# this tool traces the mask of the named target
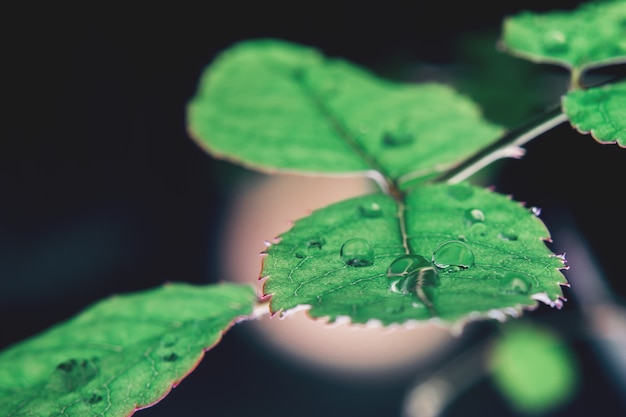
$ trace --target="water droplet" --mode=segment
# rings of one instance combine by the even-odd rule
[[[435,250],[432,257],[433,262],[437,267],[445,272],[454,272],[471,267],[474,262],[474,254],[470,247],[466,244],[460,241],[449,241],[439,245]]]
[[[160,344],[164,347],[171,347],[175,345],[178,341],[178,338],[175,336],[169,335],[165,335],[161,340]]]
[[[488,227],[483,223],[476,223],[471,226],[470,231],[470,235],[473,237],[477,237],[486,236],[488,232]]]
[[[484,222],[485,220],[485,216],[483,212],[481,210],[477,209],[468,209],[465,213],[465,219],[467,220],[470,225],[477,223]]]
[[[519,272],[509,272],[501,279],[500,288],[500,292],[504,294],[527,294],[530,292],[532,279],[527,275],[523,273]]]
[[[84,402],[88,404],[96,404],[102,401],[104,398],[103,394],[102,394],[98,392],[94,392],[89,395],[89,396],[84,398]]]
[[[309,240],[301,247],[296,250],[295,255],[298,258],[302,259],[316,254],[320,252],[325,243],[325,239],[321,238],[315,238]]]
[[[387,283],[391,291],[398,293],[405,294],[416,293],[418,286],[436,286],[437,274],[430,261],[424,257],[419,255],[403,255],[392,262],[387,271]]]
[[[515,231],[511,229],[507,229],[507,230],[500,232],[499,237],[500,239],[508,241],[515,241],[518,239],[518,235]]]
[[[565,52],[568,48],[566,35],[562,31],[556,30],[551,30],[544,35],[543,44],[546,49],[551,52]]]
[[[363,267],[372,265],[374,262],[374,252],[369,242],[364,239],[358,238],[354,238],[346,241],[342,246],[340,252],[340,256],[346,265],[354,267]]]
[[[321,239],[314,239],[307,241],[306,245],[307,249],[316,250],[321,250],[322,248],[325,243],[324,239],[319,238]]]
[[[414,134],[411,130],[410,125],[408,120],[402,120],[397,123],[397,125],[387,130],[384,134],[382,140],[384,146],[392,147],[403,146],[408,145],[414,142],[415,138]]]
[[[55,391],[60,391],[71,392],[83,386],[96,377],[99,371],[97,363],[97,358],[91,359],[70,359],[61,363],[55,368],[55,372],[51,376],[48,382],[48,387]]]
[[[530,208],[531,213],[536,216],[539,216],[541,213],[541,208],[535,207],[534,206]]]
[[[179,357],[175,352],[174,354],[173,352],[163,356],[162,359],[167,362],[173,362],[178,360],[179,358]]]
[[[363,204],[359,206],[359,212],[360,216],[368,218],[377,218],[382,216],[382,212],[381,208],[379,204],[375,202],[369,202]]]
[[[474,190],[468,185],[461,184],[457,184],[448,188],[448,194],[455,199],[459,201],[463,201],[467,200],[473,196]]]
[[[389,314],[400,314],[404,312],[405,310],[406,309],[404,305],[399,305],[401,306],[391,306],[386,308],[385,311]]]
[[[400,146],[407,145],[411,144],[414,140],[414,136],[412,134],[406,133],[397,132],[393,133],[387,131],[383,136],[382,142],[385,146],[394,147]]]

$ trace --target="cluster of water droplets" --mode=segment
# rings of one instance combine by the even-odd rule
[[[386,271],[387,285],[390,291],[401,294],[415,294],[421,289],[437,287],[441,274],[450,274],[471,268],[475,261],[474,253],[463,234],[458,240],[445,241],[435,248],[430,259],[418,254],[406,254],[398,257],[392,261]],[[355,237],[345,241],[340,249],[339,255],[344,264],[349,267],[360,268],[373,266],[375,262],[375,253],[372,244],[366,239]],[[521,295],[530,293],[533,280],[528,274],[514,271],[497,274],[500,293],[508,295]],[[490,230],[485,223],[486,217],[484,212],[476,207],[464,211],[463,220],[469,229],[467,236],[476,238],[486,236]],[[295,254],[299,259],[312,256],[321,251],[326,242],[323,238],[309,239]],[[369,219],[383,217],[383,210],[377,202],[365,202],[357,208],[360,217]],[[472,197],[474,191],[470,188],[458,187],[451,190],[451,196],[458,200],[466,200]],[[493,234],[503,241],[518,241],[518,234],[512,229],[506,228]],[[529,210],[537,216],[541,211],[534,207]]]

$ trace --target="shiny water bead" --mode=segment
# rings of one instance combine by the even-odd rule
[[[472,250],[466,243],[456,240],[443,243],[436,248],[433,254],[432,260],[435,266],[445,272],[453,272],[471,267],[474,262],[474,255]]]
[[[359,238],[354,238],[346,241],[342,246],[340,250],[340,254],[341,258],[346,265],[353,267],[363,267],[372,265],[374,262],[374,252],[372,247],[367,240]]]
[[[532,279],[527,275],[523,273],[519,272],[507,272],[504,276],[500,281],[500,292],[504,294],[517,294],[524,295],[529,293],[531,289],[532,285]]]
[[[433,286],[436,284],[437,274],[430,261],[424,257],[419,255],[404,255],[395,259],[390,265],[387,271],[387,283],[390,290],[397,293],[408,294],[417,292],[418,287],[427,286]]]

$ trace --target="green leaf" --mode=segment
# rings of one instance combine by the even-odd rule
[[[326,58],[314,49],[277,40],[254,40],[240,43],[230,48],[205,70],[196,95],[189,104],[188,119],[190,134],[210,153],[259,170],[323,174],[366,174],[373,169],[389,179],[396,179],[413,172],[412,177],[421,177],[440,172],[492,142],[502,133],[502,129],[483,120],[476,105],[447,86],[436,84],[413,85],[396,83],[379,78],[343,60]]]
[[[510,53],[536,62],[557,64],[577,72],[581,72],[592,67],[598,67],[626,61],[626,2],[622,0],[585,3],[571,11],[554,11],[546,13],[523,12],[505,19],[503,29],[502,46]]]
[[[546,328],[518,325],[510,327],[494,346],[489,359],[491,371],[496,385],[514,408],[528,414],[540,414],[551,410],[567,401],[575,393],[579,380],[578,369],[576,359],[565,342],[556,334]]]
[[[626,147],[626,82],[622,82],[581,90],[570,91],[563,98],[562,107],[572,126],[582,133],[590,133],[595,140],[604,144],[616,143],[621,147]]]
[[[236,321],[250,314],[256,298],[252,287],[246,285],[224,284],[204,286],[181,284],[167,284],[161,288],[129,295],[118,296],[99,302],[74,318],[30,339],[13,346],[0,353],[0,409],[6,417],[29,416],[127,416],[158,401],[192,371],[202,358],[204,352],[218,343],[223,333]]]
[[[345,316],[355,323],[366,323],[374,319],[385,325],[432,319],[452,323],[487,317],[503,319],[508,315],[519,315],[524,308],[535,308],[538,299],[554,306],[561,306],[562,286],[567,283],[560,270],[564,265],[564,258],[553,255],[545,245],[548,233],[544,225],[533,212],[507,197],[464,183],[454,185],[433,185],[416,188],[409,192],[404,203],[399,204],[388,195],[372,194],[340,202],[314,212],[309,216],[301,219],[275,243],[268,248],[263,264],[264,294],[271,295],[270,308],[273,313],[284,312],[308,305],[310,317],[327,317],[331,322]],[[392,268],[395,276],[389,281],[388,271],[393,262],[406,254],[405,239],[409,252],[424,258],[404,259],[405,264]],[[402,268],[409,270],[403,276]]]

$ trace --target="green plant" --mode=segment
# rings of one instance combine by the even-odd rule
[[[501,157],[522,157],[520,146],[567,120],[582,133],[590,132],[598,142],[624,144],[624,82],[617,79],[601,86],[587,86],[583,77],[590,68],[622,61],[626,52],[623,38],[625,14],[623,1],[599,4],[600,16],[587,16],[588,9],[542,18],[526,14],[507,21],[503,38],[508,50],[545,62],[565,64],[571,71],[571,89],[564,97],[563,105],[521,130],[508,131],[483,119],[472,102],[442,85],[401,85],[385,81],[341,60],[329,60],[308,48],[274,40],[245,42],[226,52],[208,71],[199,93],[190,106],[191,133],[212,153],[258,169],[308,174],[372,176],[380,191],[332,205],[301,220],[268,248],[263,269],[265,294],[272,294],[270,310],[277,314],[309,304],[311,317],[348,318],[355,324],[378,321],[385,325],[436,319],[458,331],[469,320],[515,316],[542,301],[556,307],[562,303],[564,258],[552,254],[543,241],[549,237],[536,212],[496,193],[465,181]],[[3,407],[8,415],[65,413],[123,415],[157,400],[181,379],[234,322],[257,317],[252,308],[264,306],[249,285],[223,285],[195,288],[176,284],[148,293],[109,300],[41,336],[7,349],[2,355]],[[512,338],[503,338],[493,356],[494,372],[507,393],[529,411],[542,410],[571,393],[568,381],[574,381],[567,352],[554,336],[511,327]],[[551,391],[532,377],[526,384],[510,366],[521,363],[556,367],[549,374],[558,378]],[[530,352],[534,359],[515,362],[506,358]],[[581,22],[606,31],[591,36]],[[531,350],[522,345],[530,340],[535,347],[545,343],[545,350]],[[263,143],[249,143],[252,134],[259,135]],[[44,349],[46,360],[30,359]],[[546,363],[535,356],[545,351]],[[533,28],[537,21],[549,29]]]

